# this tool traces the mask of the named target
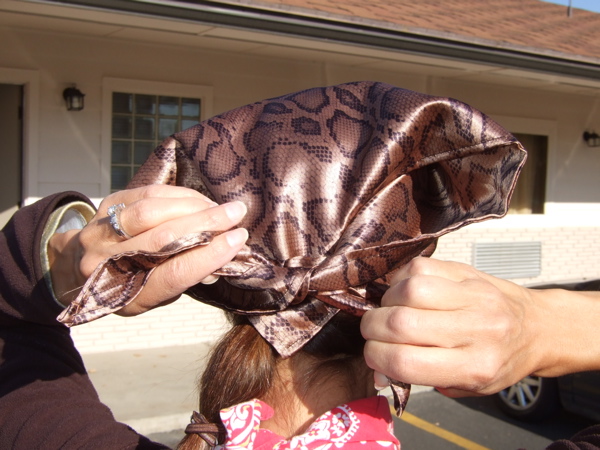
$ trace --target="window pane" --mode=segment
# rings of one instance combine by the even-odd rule
[[[112,137],[117,138],[131,138],[132,134],[132,121],[130,117],[122,116],[113,116],[112,125]]]
[[[176,97],[167,97],[161,96],[160,98],[159,115],[166,115],[175,116],[179,115],[179,99]]]
[[[178,119],[168,119],[160,118],[159,121],[159,139],[163,139],[169,136],[178,131]]]
[[[182,120],[182,125],[181,130],[184,130],[189,128],[197,124],[198,124],[198,120]]]
[[[200,117],[200,100],[191,98],[182,98],[182,104],[181,115],[188,117],[193,117],[197,119]]]
[[[131,177],[131,168],[127,166],[113,166],[111,169],[111,190],[121,190],[125,188]]]
[[[139,165],[143,164],[154,149],[155,147],[154,143],[146,142],[136,142],[134,150],[134,164]]]
[[[154,127],[155,119],[151,118],[140,117],[136,117],[135,122],[135,139],[144,139],[153,140],[155,135]]]
[[[147,114],[154,115],[156,111],[156,96],[144,95],[139,95],[139,94],[135,96],[135,107],[136,105],[135,112],[137,114]]]
[[[132,113],[132,94],[120,93],[113,93],[113,113]]]
[[[129,93],[113,93],[113,125],[111,147],[111,191],[124,189],[136,170],[143,164],[161,141],[179,131],[192,127],[200,121],[201,107],[201,99]]]
[[[112,149],[111,158],[112,164],[131,164],[131,143],[127,141],[112,141]]]

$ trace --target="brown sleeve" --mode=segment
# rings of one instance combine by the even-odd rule
[[[561,440],[553,443],[547,447],[547,450],[595,450],[600,448],[600,425],[594,425],[579,432],[570,439],[568,440]]]
[[[75,201],[90,201],[78,193],[68,192],[48,197],[18,211],[0,233],[0,448],[24,449],[45,448],[159,449],[165,446],[150,441],[123,424],[116,422],[109,408],[101,403],[66,327],[56,322],[56,317],[61,310],[54,300],[44,280],[40,260],[40,241],[45,224],[52,211],[64,204]]]

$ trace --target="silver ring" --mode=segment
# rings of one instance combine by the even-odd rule
[[[129,239],[133,237],[127,233],[123,228],[120,222],[120,214],[123,209],[125,209],[125,204],[123,203],[110,206],[107,211],[107,215],[110,217],[110,223],[116,234],[124,238]]]

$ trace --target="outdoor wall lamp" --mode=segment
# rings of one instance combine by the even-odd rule
[[[63,91],[63,97],[66,103],[67,111],[80,111],[84,109],[84,94],[74,86],[67,88]]]
[[[590,132],[592,133],[586,131],[586,132],[583,133],[583,138],[589,147],[600,147],[600,135],[594,132]]]

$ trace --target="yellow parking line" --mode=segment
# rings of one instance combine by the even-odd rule
[[[405,411],[402,415],[400,419],[411,425],[419,428],[465,449],[472,450],[490,450],[490,449],[460,436],[437,426],[411,414]],[[393,406],[389,406],[393,414],[394,414]]]

